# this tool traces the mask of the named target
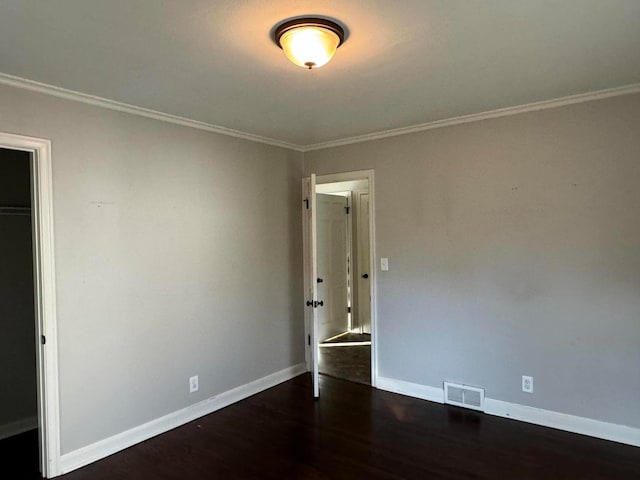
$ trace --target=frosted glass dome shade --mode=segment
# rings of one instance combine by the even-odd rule
[[[317,19],[301,19],[288,22],[279,26],[276,32],[276,40],[290,61],[301,67],[311,69],[323,66],[333,57],[338,47],[342,43],[344,36],[342,28],[332,22],[323,20],[321,24]]]

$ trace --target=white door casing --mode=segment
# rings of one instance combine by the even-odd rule
[[[53,226],[53,203],[51,153],[51,144],[49,140],[5,133],[0,133],[0,148],[25,151],[31,153],[32,223],[32,229],[34,268],[34,291],[36,326],[36,345],[38,412],[38,420],[40,451],[40,470],[44,477],[48,478],[60,475],[59,387],[57,341],[57,331]]]
[[[377,273],[375,269],[375,203],[374,170],[365,170],[325,175],[317,178],[314,174],[302,180],[303,214],[303,254],[305,305],[312,297],[314,302],[318,301],[317,282],[317,270],[314,265],[317,260],[317,252],[313,238],[317,233],[314,225],[315,215],[315,200],[316,182],[324,184],[348,181],[366,180],[368,185],[369,199],[368,213],[369,225],[369,286],[370,296],[369,307],[371,312],[370,316],[371,346],[371,384],[374,388],[377,383],[377,334],[376,283]],[[308,369],[312,372],[314,391],[314,396],[319,397],[318,370],[318,345],[317,318],[316,309],[306,305],[305,310],[305,319],[307,346],[307,353]]]

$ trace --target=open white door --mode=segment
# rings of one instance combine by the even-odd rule
[[[311,173],[310,180],[310,191],[311,229],[311,237],[310,241],[311,251],[311,263],[312,307],[311,337],[312,355],[312,366],[313,394],[315,398],[319,397],[319,352],[318,323],[318,308],[323,306],[323,302],[319,301],[318,296],[317,271],[318,271],[317,252],[317,213],[316,188],[316,175]]]
[[[311,174],[310,178],[303,179],[303,242],[305,273],[304,285],[305,291],[305,316],[308,335],[308,367],[312,375],[314,397],[319,397],[319,372],[318,361],[319,357],[318,344],[319,340],[318,331],[318,308],[322,308],[324,302],[318,301],[318,292],[317,277],[318,273],[317,260],[317,207],[315,191],[316,187],[316,174]]]
[[[316,207],[317,235],[316,239],[317,257],[317,280],[318,296],[323,302],[323,306],[316,309],[318,320],[318,342],[321,343],[334,336],[345,333],[349,330],[348,304],[348,242],[349,238],[348,225],[348,197],[335,195],[316,193]]]
[[[357,195],[348,202],[351,206],[357,203],[357,209],[364,212],[350,224],[352,216],[348,214],[347,231],[360,230],[356,259],[353,258],[354,251],[349,250],[349,271],[357,270],[357,278],[349,277],[349,295],[354,293],[351,289],[354,285],[358,286],[355,293],[363,306],[358,327],[364,332],[371,334],[371,385],[376,387],[377,369],[376,302],[375,239],[374,174],[372,170],[324,175],[319,178],[321,187],[316,186],[318,179],[314,173],[302,180],[302,206],[304,278],[305,326],[307,337],[306,359],[308,368],[312,375],[314,397],[319,397],[319,349],[322,333],[321,322],[323,313],[330,313],[333,302],[329,291],[332,283],[325,270],[321,269],[322,257],[328,252],[322,252],[319,242],[321,216],[327,224],[333,222],[334,214],[322,213],[323,208],[334,209],[334,205],[325,199],[323,206],[319,203],[326,193],[343,194],[354,185],[340,185],[339,190],[331,190],[326,186],[343,182],[358,182],[367,181],[365,185],[359,182],[357,191],[349,190]],[[344,217],[338,218],[337,211],[344,211],[344,203],[335,205],[335,224],[330,230],[332,234],[323,233],[325,237],[335,234],[342,237],[343,227],[339,227],[344,221]],[[335,306],[344,313],[344,299]],[[344,270],[344,261],[334,271]],[[354,243],[349,237],[346,244],[350,245]],[[352,305],[348,301],[347,308]],[[319,277],[322,283],[318,284]],[[316,193],[319,188],[321,193]]]

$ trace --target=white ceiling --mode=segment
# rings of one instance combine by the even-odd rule
[[[640,82],[640,0],[340,0],[3,0],[0,4],[0,72],[298,145],[308,145],[532,102]],[[310,71],[292,65],[271,41],[270,30],[279,20],[303,14],[317,14],[336,18],[348,27],[349,37],[328,66]]]

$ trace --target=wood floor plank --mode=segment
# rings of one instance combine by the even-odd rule
[[[629,446],[410,398],[327,376],[321,376],[321,398],[313,401],[309,375],[303,375],[245,400],[64,476],[63,480],[213,479],[515,479],[640,479],[640,448]],[[26,467],[22,475],[13,478],[37,478]]]

